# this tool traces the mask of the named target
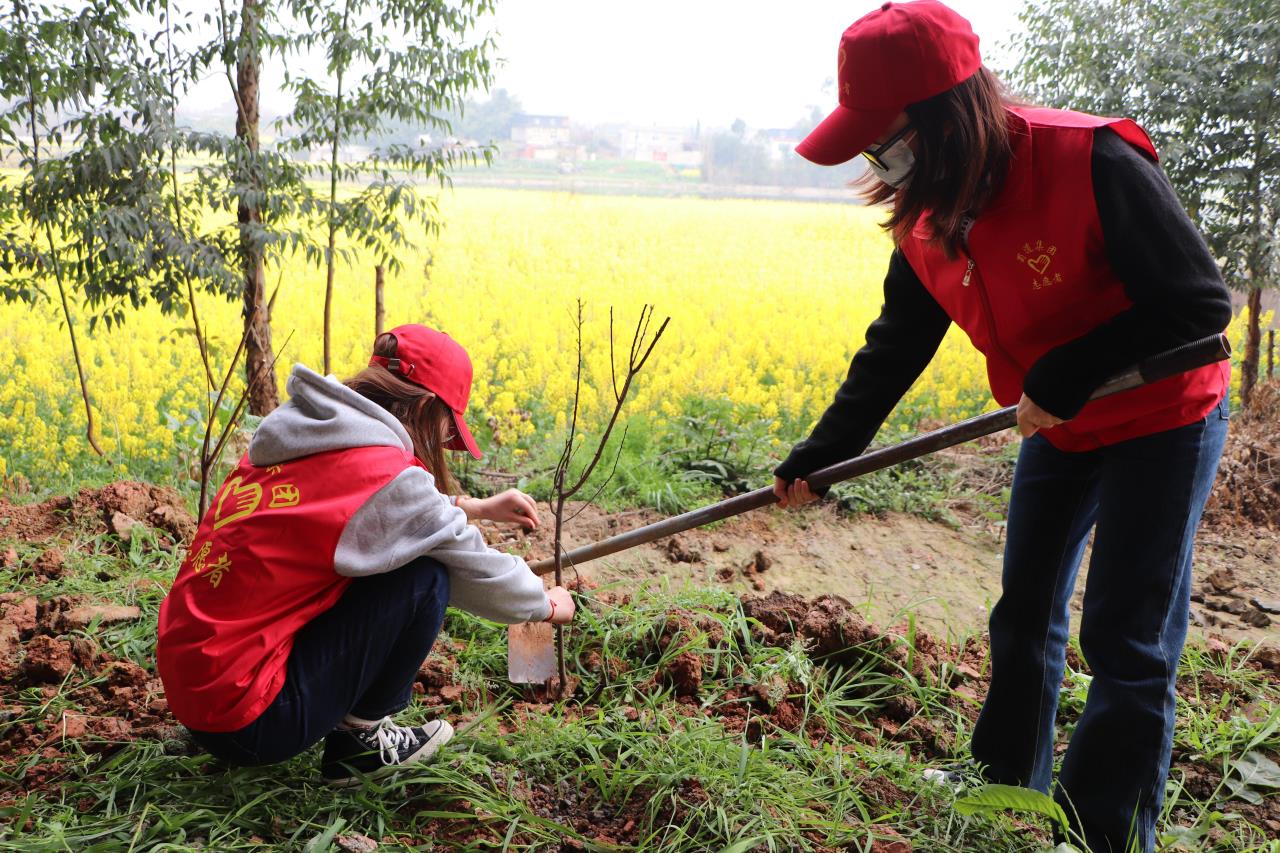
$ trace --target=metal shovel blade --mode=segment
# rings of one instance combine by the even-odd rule
[[[512,683],[535,684],[544,684],[558,672],[554,640],[554,626],[548,622],[531,622],[508,626],[508,678]]]

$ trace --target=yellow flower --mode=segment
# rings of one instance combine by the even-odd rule
[[[579,424],[596,425],[614,405],[608,330],[612,307],[615,371],[623,370],[642,304],[657,306],[649,335],[667,315],[672,322],[633,388],[626,413],[660,426],[681,414],[688,399],[698,397],[756,408],[779,451],[828,406],[882,301],[882,283],[891,245],[876,223],[884,214],[859,206],[756,201],[617,197],[467,189],[441,195],[445,228],[426,245],[403,256],[403,273],[386,277],[387,325],[419,321],[442,328],[467,348],[476,367],[468,420],[481,430],[490,423],[504,446],[525,452],[564,428],[575,385],[577,346],[573,319],[577,299],[584,300],[583,394]],[[195,426],[181,426],[208,403],[204,373],[187,318],[166,317],[150,305],[132,314],[123,328],[88,335],[85,311],[77,310],[77,326],[102,446],[132,472],[142,463],[166,464],[198,440]],[[0,472],[65,473],[90,454],[84,439],[85,419],[65,330],[55,302],[32,306],[0,305]],[[991,408],[983,361],[960,330],[952,328],[929,367],[905,396],[901,407],[920,416],[954,420]],[[323,273],[294,258],[268,274],[282,283],[272,319],[277,347],[292,334],[275,367],[281,387],[293,362],[321,369]],[[349,376],[364,365],[373,335],[372,258],[357,254],[358,262],[337,268],[332,326],[335,373]],[[198,304],[219,374],[239,342],[240,304],[202,295]],[[1238,316],[1228,331],[1239,352],[1245,326]],[[230,391],[234,399],[244,385],[238,376]]]

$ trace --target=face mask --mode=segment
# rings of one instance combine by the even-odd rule
[[[878,148],[868,150],[863,152],[871,170],[879,180],[893,187],[900,187],[908,182],[915,164],[914,155],[905,137],[910,129],[904,128],[896,137]]]

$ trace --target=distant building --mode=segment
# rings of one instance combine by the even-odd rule
[[[621,159],[663,163],[676,167],[701,167],[703,160],[701,146],[694,132],[684,128],[651,127],[647,128],[627,127],[621,129],[619,151]]]
[[[513,119],[511,132],[512,154],[520,159],[547,160],[573,159],[574,153],[571,138],[570,119],[565,116],[525,114],[521,113]]]
[[[344,163],[359,163],[368,160],[373,154],[373,147],[366,145],[349,144],[340,146],[338,150],[338,161]],[[304,151],[292,153],[293,159],[311,163],[329,163],[332,159],[333,153],[331,148],[325,146],[311,148]]]

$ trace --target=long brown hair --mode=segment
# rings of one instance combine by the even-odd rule
[[[385,409],[403,425],[413,442],[415,455],[433,475],[438,489],[445,494],[456,494],[459,490],[448,466],[444,439],[454,428],[452,412],[434,393],[401,377],[380,365],[370,365],[342,384]],[[373,355],[395,358],[398,344],[394,334],[384,333],[375,340]]]
[[[971,77],[943,93],[905,108],[918,141],[911,181],[898,188],[881,182],[870,171],[854,183],[869,204],[892,201],[892,216],[881,225],[892,233],[896,245],[905,239],[923,215],[931,232],[930,242],[941,245],[948,257],[954,258],[963,244],[965,215],[978,215],[1002,190],[1011,158],[1007,109],[1012,103],[999,79],[983,66]]]

